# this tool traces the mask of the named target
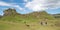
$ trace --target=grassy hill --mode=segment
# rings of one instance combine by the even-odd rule
[[[53,16],[57,19],[60,19],[60,14],[54,14],[51,16]]]
[[[12,9],[10,8],[4,11],[4,14],[3,17],[0,19],[0,30],[60,30],[60,26],[59,25],[60,25],[60,22],[59,22],[60,20],[55,19],[53,16],[50,15],[47,12],[43,11],[42,12],[33,12],[28,14],[20,14],[16,12],[16,10],[15,9]],[[42,21],[43,21],[43,22]],[[42,23],[42,24],[41,24]]]

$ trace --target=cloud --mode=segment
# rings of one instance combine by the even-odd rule
[[[12,6],[9,4],[4,2],[0,2],[0,6]]]
[[[60,0],[32,0],[31,2],[27,2],[25,6],[25,7],[30,9],[34,11],[42,11],[48,9],[55,9],[60,8]]]
[[[18,10],[23,10],[23,8],[22,8],[18,5],[11,4],[4,2],[0,1],[0,6],[4,6],[13,7],[20,9]]]
[[[14,7],[18,8],[20,10],[24,10],[24,8],[22,8],[18,5],[13,5],[15,6],[11,5]]]
[[[24,2],[28,2],[28,0],[24,0]]]

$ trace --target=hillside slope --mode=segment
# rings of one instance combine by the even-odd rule
[[[54,17],[50,15],[46,12],[45,11],[39,12],[34,12],[27,14],[21,14],[17,13],[15,9],[9,9],[11,8],[8,9],[4,11],[4,15],[0,20],[0,30],[60,30],[60,21],[55,19]]]
[[[4,15],[2,19],[0,20],[6,21],[4,20],[11,21],[26,21],[24,20],[30,21],[34,21],[43,20],[44,18],[44,20],[48,19],[49,20],[53,20],[55,18],[44,11],[40,12],[34,12],[27,14],[21,14],[17,13],[15,9],[9,9],[11,8],[8,9],[4,11]]]

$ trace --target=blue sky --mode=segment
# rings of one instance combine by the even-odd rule
[[[36,11],[36,12],[39,11],[45,11],[50,14],[55,14],[60,13],[60,0],[0,0],[0,15],[3,15],[3,11],[6,9],[11,8],[15,8],[18,13],[24,14]]]

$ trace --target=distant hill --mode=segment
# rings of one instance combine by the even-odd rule
[[[60,14],[54,14],[51,16],[53,16],[58,19],[60,19]]]
[[[2,18],[2,16],[0,14],[0,18]]]

